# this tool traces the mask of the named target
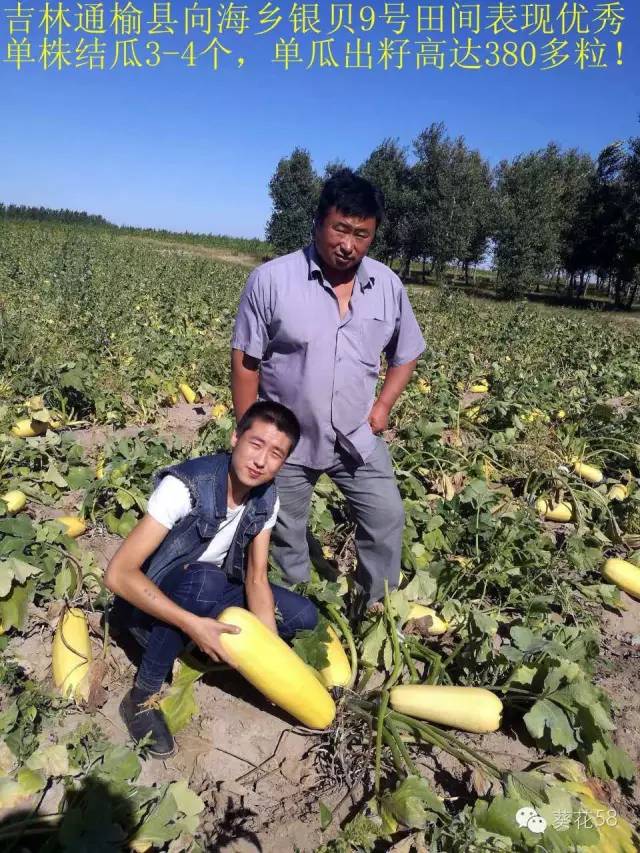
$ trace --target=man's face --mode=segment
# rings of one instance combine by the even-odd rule
[[[376,229],[376,217],[361,218],[344,214],[333,206],[328,212],[323,222],[316,225],[314,233],[315,246],[324,264],[331,269],[339,271],[344,271],[357,266],[366,254],[374,238]]]
[[[250,427],[239,437],[234,430],[231,438],[232,454],[232,465],[235,475],[242,484],[251,488],[258,486],[273,479],[287,458],[291,445],[290,439],[274,425],[257,418]]]

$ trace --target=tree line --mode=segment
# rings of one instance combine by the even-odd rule
[[[617,306],[631,308],[640,284],[640,137],[610,144],[595,158],[574,148],[563,150],[555,143],[492,167],[478,151],[469,148],[463,137],[450,138],[443,123],[434,123],[418,134],[409,151],[396,140],[386,138],[355,171],[378,185],[385,195],[386,216],[378,231],[372,255],[396,268],[406,280],[416,262],[440,284],[453,264],[462,270],[468,284],[470,270],[489,260],[495,272],[496,291],[509,298],[546,287],[575,299],[585,297],[589,287],[612,298]],[[322,176],[316,174],[308,150],[299,147],[279,162],[268,186],[273,205],[266,236],[278,254],[294,251],[309,240],[311,224],[321,184],[346,164],[339,162],[328,163]]]
[[[100,226],[107,226],[111,224],[103,216],[69,209],[55,209],[39,206],[31,206],[0,203],[0,218],[16,220],[43,221],[52,221],[67,224],[84,224]]]

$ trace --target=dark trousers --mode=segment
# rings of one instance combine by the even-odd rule
[[[199,616],[214,618],[229,606],[247,607],[245,589],[242,583],[230,580],[224,572],[215,565],[204,562],[196,562],[183,567],[178,567],[160,584],[160,588],[170,599],[186,610]],[[177,658],[189,642],[189,637],[177,628],[154,618],[132,606],[119,602],[129,609],[126,615],[121,609],[119,616],[124,621],[124,625],[145,649],[135,681],[136,686],[150,693],[158,692]],[[288,640],[298,631],[304,629],[312,629],[317,625],[318,615],[315,605],[305,597],[282,587],[270,583],[278,613],[281,618],[277,623],[279,635]]]

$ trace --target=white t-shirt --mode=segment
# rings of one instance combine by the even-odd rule
[[[149,499],[147,513],[169,530],[192,510],[192,500],[187,486],[177,478],[171,475],[165,475]],[[198,560],[212,563],[219,566],[224,562],[246,504],[242,504],[235,508],[227,508],[226,518],[221,520],[218,531]],[[275,524],[280,504],[277,497],[274,510],[271,516],[262,529],[271,529]]]

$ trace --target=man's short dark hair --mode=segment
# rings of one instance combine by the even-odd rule
[[[329,210],[334,207],[345,215],[363,218],[376,217],[376,228],[382,220],[384,213],[384,197],[382,191],[366,179],[345,168],[339,171],[325,183],[322,189],[315,216],[315,221],[318,225],[323,222]]]
[[[296,416],[290,409],[279,403],[271,401],[257,401],[251,405],[237,423],[235,434],[239,437],[251,427],[256,420],[260,420],[272,424],[290,439],[291,445],[288,456],[295,449],[300,437],[300,425]]]

